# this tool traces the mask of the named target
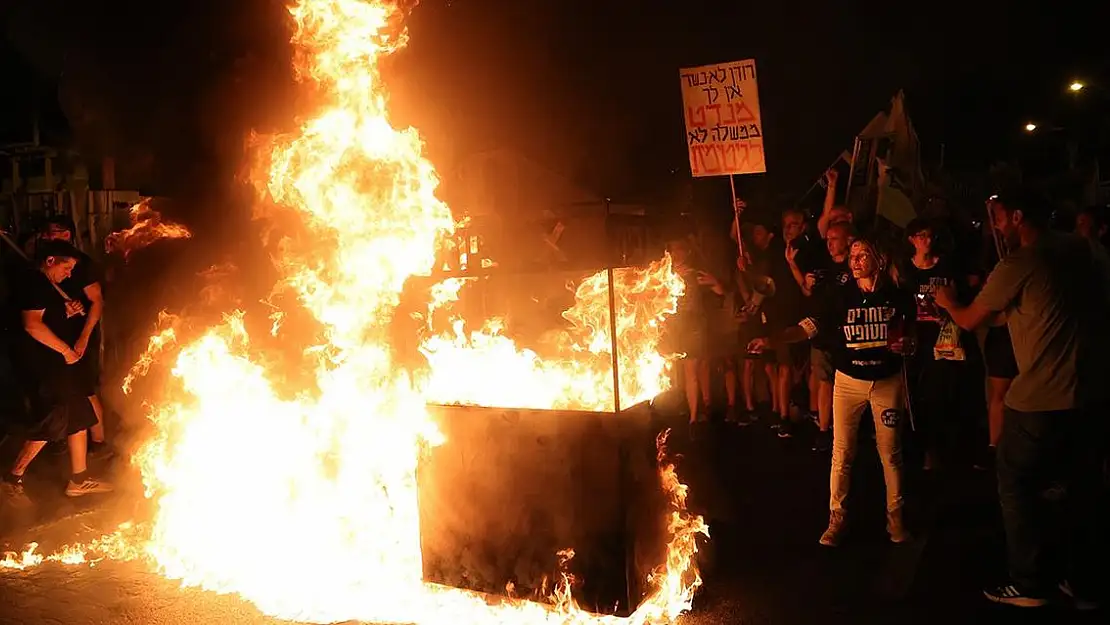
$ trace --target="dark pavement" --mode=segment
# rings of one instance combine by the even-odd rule
[[[982,584],[1000,579],[1002,546],[992,475],[970,469],[935,475],[910,474],[909,493],[915,542],[898,546],[888,543],[883,527],[882,478],[870,436],[863,435],[850,504],[854,523],[849,539],[837,550],[825,549],[816,543],[826,521],[828,457],[809,450],[809,428],[796,439],[778,440],[763,422],[744,429],[713,423],[691,442],[681,427],[672,439],[672,451],[681,454],[680,474],[691,487],[691,505],[707,514],[712,538],[702,555],[705,584],[685,622],[695,624],[966,623],[1105,623],[1107,614],[1080,614],[1061,607],[1029,611],[989,605],[980,595]],[[49,564],[30,571],[0,571],[0,623],[274,623],[242,600],[179,587],[130,563],[102,562],[92,567]],[[138,493],[69,502],[58,496],[55,486],[66,456],[55,456],[40,462],[32,479],[32,493],[47,502],[34,528],[6,516],[7,532],[0,540],[6,550],[33,536],[49,547],[96,536],[137,511],[117,505]]]

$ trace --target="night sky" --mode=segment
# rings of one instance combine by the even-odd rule
[[[927,158],[935,159],[943,142],[949,168],[974,170],[1021,151],[1049,149],[1048,139],[1026,137],[1020,129],[1027,119],[1078,128],[1110,107],[1110,64],[1101,37],[1110,9],[1105,3],[924,2],[797,3],[690,0],[425,0],[410,15],[411,45],[384,68],[393,93],[396,122],[414,124],[426,134],[431,159],[443,169],[459,157],[493,147],[512,147],[610,197],[648,197],[688,176],[678,76],[679,67],[756,58],[769,174],[742,180],[742,187],[801,193],[899,88],[903,88]],[[173,195],[196,187],[199,180],[229,180],[242,154],[243,137],[251,127],[264,131],[288,127],[297,105],[289,68],[288,21],[281,2],[266,0],[164,2],[39,0],[7,3],[2,65],[7,83],[1,126],[6,139],[26,133],[33,103],[40,105],[45,140],[70,138],[88,155],[114,154],[150,190]],[[1094,85],[1080,102],[1065,90],[1074,76]]]

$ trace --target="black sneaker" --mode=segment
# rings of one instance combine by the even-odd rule
[[[1025,608],[1033,608],[1046,606],[1048,602],[1045,597],[1026,593],[1021,590],[1013,584],[1007,584],[996,587],[990,588],[983,591],[985,597],[992,602],[1002,604]]]
[[[0,481],[0,503],[10,506],[14,509],[23,509],[30,508],[33,504],[25,492],[22,478],[17,478],[13,476],[7,476]]]
[[[737,409],[737,417],[735,423],[738,427],[747,427],[753,424],[758,418],[758,417],[755,413],[741,409]]]
[[[115,453],[114,449],[110,443],[93,441],[89,440],[87,447],[87,454],[89,458],[100,460],[105,460],[114,457]]]
[[[818,431],[814,439],[812,450],[819,453],[828,453],[832,447],[832,433],[830,429],[825,431]]]
[[[993,472],[995,469],[995,462],[996,456],[994,447],[988,447],[977,454],[978,456],[973,465],[973,469],[980,471],[988,471]]]
[[[1070,601],[1073,608],[1079,611],[1091,611],[1098,610],[1100,606],[1099,602],[1093,599],[1080,596],[1075,593],[1067,579],[1059,584],[1059,589]]]
[[[732,423],[734,424],[740,422],[740,410],[734,405],[727,407],[724,419],[726,423]]]
[[[790,421],[784,420],[777,427],[777,436],[780,438],[792,438],[794,434],[793,433],[793,425]]]

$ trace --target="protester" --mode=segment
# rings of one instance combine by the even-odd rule
[[[975,442],[974,427],[983,414],[982,389],[983,372],[978,346],[974,335],[959,328],[935,303],[935,293],[939,288],[954,287],[962,301],[969,301],[972,281],[946,242],[951,240],[937,223],[916,218],[904,230],[913,251],[901,274],[906,286],[916,298],[916,352],[907,362],[908,390],[913,408],[915,432],[926,470],[937,466],[938,462],[971,461]]]
[[[1108,225],[1106,221],[1105,208],[1098,206],[1088,206],[1081,210],[1076,217],[1075,226],[1075,233],[1083,237],[1096,242],[1101,243],[1105,242],[1108,229]]]
[[[903,521],[901,437],[904,395],[902,352],[912,350],[911,334],[914,311],[911,298],[887,277],[888,260],[871,240],[861,239],[851,244],[849,260],[853,279],[835,292],[822,313],[805,319],[767,339],[757,339],[752,346],[761,349],[800,342],[823,335],[828,339],[836,373],[833,391],[833,450],[830,477],[830,523],[818,542],[829,547],[841,543],[845,527],[845,502],[849,491],[852,463],[855,458],[860,420],[869,405],[875,422],[876,442],[883,467],[887,494],[887,529],[893,542],[902,543],[911,539]]]
[[[750,339],[768,336],[767,304],[775,294],[775,283],[770,274],[772,265],[776,257],[773,244],[774,234],[765,224],[756,222],[751,225],[751,245],[747,249],[750,259],[738,259],[737,267],[741,271],[739,278],[745,286],[741,292],[747,293],[741,319],[741,334]],[[757,394],[756,385],[760,366],[768,383],[767,390],[772,402],[772,411],[777,412],[777,388],[774,382],[777,368],[772,354],[753,353],[749,350],[745,355],[742,383],[745,400],[746,414],[740,423],[745,425],[758,420],[759,408],[756,402]]]
[[[781,246],[767,246],[779,250],[770,254],[768,274],[774,283],[775,294],[763,305],[767,318],[768,330],[772,335],[795,325],[803,316],[805,306],[804,279],[803,267],[807,266],[808,242],[802,237],[805,230],[805,216],[797,209],[788,209],[782,216],[783,242]],[[782,343],[776,346],[773,353],[774,375],[771,380],[773,388],[773,409],[780,419],[774,428],[780,438],[791,438],[795,434],[790,408],[795,369],[804,366],[808,350],[807,346]]]
[[[839,176],[836,168],[831,168],[825,172],[826,186],[826,193],[822,213],[817,222],[817,228],[821,238],[827,238],[827,232],[830,226],[841,223],[851,225],[853,220],[851,211],[847,207],[835,204],[836,190]]]
[[[856,237],[851,226],[843,222],[838,222],[829,226],[826,232],[826,245],[829,256],[826,266],[806,274],[806,282],[809,299],[807,308],[812,315],[819,315],[837,296],[837,290],[847,284],[852,277],[849,261],[850,246]],[[835,343],[825,333],[813,338],[810,353],[811,376],[814,380],[813,389],[817,418],[818,432],[813,445],[813,451],[826,452],[832,449],[833,401],[833,383],[835,375],[831,350]]]
[[[30,412],[22,433],[26,440],[9,472],[3,476],[2,485],[5,496],[18,504],[28,503],[23,488],[23,473],[48,441],[67,439],[72,474],[65,490],[66,496],[75,497],[112,490],[111,485],[88,476],[86,463],[87,441],[86,430],[96,424],[96,417],[88,400],[86,380],[77,363],[90,355],[77,353],[77,348],[87,325],[88,311],[81,301],[70,298],[60,286],[72,273],[78,262],[78,251],[65,241],[41,240],[35,246],[37,266],[18,282],[15,294],[21,313],[23,330],[17,346],[25,382],[30,394]]]
[[[1097,595],[1101,573],[1100,540],[1106,526],[1100,526],[1097,501],[1097,446],[1105,435],[1103,414],[1094,413],[1105,404],[1105,375],[1097,363],[1106,358],[1106,320],[1110,314],[1106,276],[1092,253],[1091,245],[1078,237],[1050,232],[1051,209],[1043,199],[1027,191],[999,197],[992,205],[992,222],[1012,251],[992,271],[982,291],[969,306],[961,306],[951,288],[938,290],[936,300],[962,328],[972,329],[1003,313],[1012,341],[1018,372],[1005,397],[1005,413],[997,455],[998,486],[1006,539],[1010,581],[984,592],[990,601],[1024,607],[1044,606],[1054,585],[1075,598],[1078,606],[1091,606],[1088,598]],[[1045,492],[1053,483],[1062,485],[1068,501],[1068,570],[1062,575],[1049,566],[1050,545],[1044,524]]]
[[[726,398],[725,422],[747,425],[747,421],[743,419],[738,406],[738,377],[737,356],[741,346],[741,311],[743,298],[738,273],[734,271],[730,279],[722,282],[710,273],[706,272],[699,276],[699,283],[708,288],[716,297],[709,298],[706,304],[707,313],[708,337],[706,366],[699,373],[707,382],[715,372],[721,375],[724,383]]]
[[[703,292],[698,283],[702,272],[695,267],[693,248],[688,238],[679,237],[668,241],[667,250],[671,256],[674,270],[686,283],[685,293],[678,303],[678,309],[668,322],[671,347],[675,352],[683,354],[683,377],[690,423],[708,420],[707,408],[710,402],[710,386],[708,377],[706,305]]]

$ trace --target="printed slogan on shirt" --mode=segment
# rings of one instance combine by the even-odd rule
[[[888,324],[895,314],[895,308],[888,306],[849,308],[843,328],[847,348],[853,350],[866,349],[885,346],[888,340]]]

